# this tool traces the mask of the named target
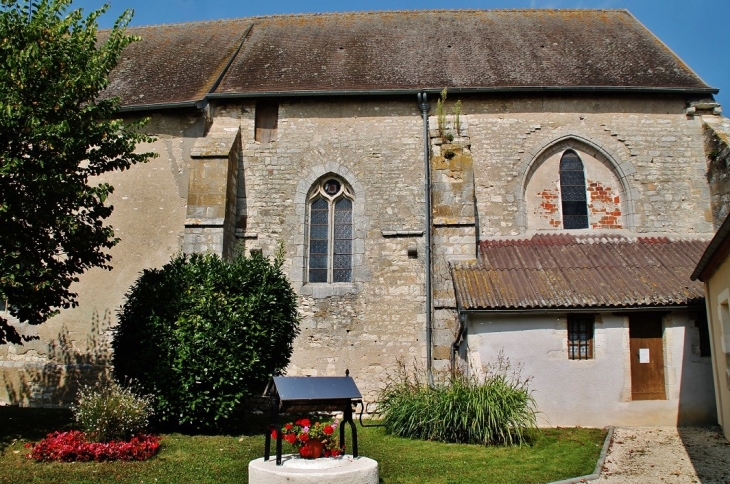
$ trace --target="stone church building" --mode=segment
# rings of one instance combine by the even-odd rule
[[[702,284],[688,278],[727,211],[726,167],[714,164],[709,140],[730,130],[710,87],[626,10],[479,10],[352,13],[263,17],[132,28],[143,40],[128,47],[104,95],[120,96],[125,119],[151,118],[147,128],[158,140],[139,149],[159,152],[158,159],[106,177],[114,187],[112,223],[121,242],[112,251],[114,271],[91,270],[78,285],[80,306],[26,332],[40,334],[40,341],[0,347],[0,402],[51,406],[72,399],[75,379],[105,368],[108,330],[126,292],[143,269],[162,266],[175,252],[213,252],[227,256],[239,249],[273,255],[283,243],[286,271],[301,300],[302,321],[288,375],[343,375],[348,368],[370,404],[401,364],[442,375],[455,368],[480,377],[503,355],[530,378],[542,425],[574,425],[711,423],[717,419]],[[444,87],[447,95],[441,113],[436,103]]]

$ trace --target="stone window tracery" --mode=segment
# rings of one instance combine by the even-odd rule
[[[588,210],[586,192],[586,183],[583,163],[575,151],[568,150],[561,157],[559,170],[560,174],[560,183],[563,223],[563,229],[581,229],[588,228]]]
[[[311,283],[325,283],[352,282],[352,253],[353,227],[352,222],[353,202],[354,198],[351,189],[342,181],[333,177],[329,177],[315,184],[308,199],[309,216],[308,233],[307,281]]]

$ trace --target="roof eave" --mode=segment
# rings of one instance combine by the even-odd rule
[[[484,87],[452,87],[446,86],[451,94],[507,93],[512,92],[616,92],[649,93],[700,94],[717,94],[720,89],[709,87],[704,88],[692,87],[653,87],[631,86],[506,86]],[[224,93],[216,92],[208,94],[208,99],[226,99],[272,97],[341,96],[368,95],[383,95],[387,96],[406,95],[411,95],[422,92],[439,94],[443,91],[443,87],[429,87],[394,89],[353,89],[301,90],[257,91]]]
[[[210,93],[200,100],[190,101],[139,104],[129,104],[121,106],[120,112],[127,112],[161,110],[187,108],[194,107],[200,109],[206,105],[209,100],[234,99],[248,99],[272,97],[318,97],[341,96],[401,96],[412,95],[423,92],[439,95],[444,88],[428,87],[426,88],[345,90],[338,89],[328,90],[257,91],[247,92],[223,93]],[[698,95],[717,94],[720,89],[712,88],[635,87],[611,86],[503,86],[499,87],[486,87],[468,88],[448,87],[450,94],[492,94],[520,92],[593,92],[654,93],[693,94]]]
[[[120,113],[147,111],[153,111],[173,109],[178,109],[195,108],[200,109],[205,106],[205,99],[199,101],[168,102],[162,103],[139,104],[135,105],[122,105],[119,109]]]
[[[686,304],[651,306],[636,306],[602,307],[538,308],[520,308],[508,309],[504,308],[496,309],[482,308],[460,309],[458,313],[467,314],[511,315],[532,315],[562,313],[595,313],[599,312],[603,313],[646,312],[653,312],[686,309],[693,309],[703,307],[703,303],[699,302],[693,304]]]

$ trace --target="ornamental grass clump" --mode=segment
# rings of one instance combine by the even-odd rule
[[[151,397],[137,395],[131,387],[125,387],[116,382],[112,381],[80,388],[78,395],[78,404],[72,407],[74,418],[84,432],[87,440],[94,442],[127,441],[136,435],[143,434],[147,429],[150,418],[153,412],[151,405],[152,401]]]
[[[530,440],[531,430],[536,429],[536,406],[528,386],[529,378],[523,378],[518,370],[512,370],[507,359],[501,356],[496,364],[489,368],[483,379],[459,374],[429,386],[422,372],[407,373],[402,366],[400,374],[381,394],[379,404],[387,432],[401,437],[455,443],[463,443],[487,445],[520,445]]]

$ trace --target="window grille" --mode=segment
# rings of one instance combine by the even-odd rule
[[[560,182],[563,222],[564,229],[579,229],[588,228],[588,214],[587,207],[586,186],[583,163],[578,155],[573,151],[568,150],[564,153],[560,162]]]
[[[594,317],[584,315],[574,316],[572,315],[568,317],[568,355],[570,360],[585,360],[593,358],[594,321]]]
[[[308,282],[317,283],[346,282],[352,282],[353,197],[351,192],[345,184],[334,178],[329,178],[314,187],[309,198],[309,217]]]

